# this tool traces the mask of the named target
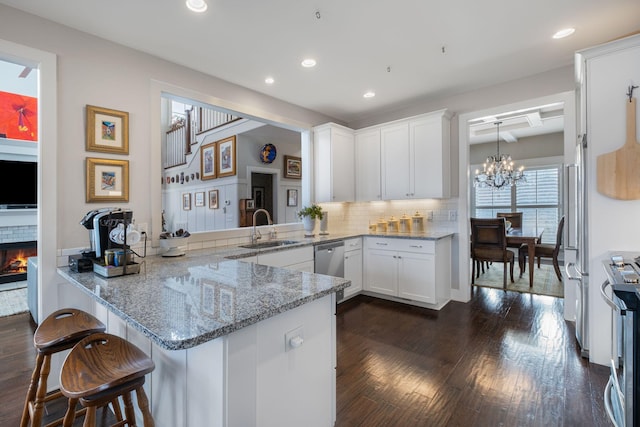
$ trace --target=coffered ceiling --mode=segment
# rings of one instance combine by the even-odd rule
[[[207,0],[208,10],[200,15],[186,9],[184,0],[0,0],[4,4],[200,71],[294,104],[320,112],[346,123],[432,97],[447,96],[543,72],[572,64],[574,52],[637,31],[640,27],[640,0],[547,0],[529,1],[497,0],[399,0],[394,2],[381,0]],[[567,27],[575,27],[575,34],[565,39],[552,40],[554,32]],[[307,69],[299,64],[307,57],[315,58],[317,66]],[[371,99],[362,97],[368,90],[376,93]],[[275,80],[270,86],[264,82],[268,76]]]

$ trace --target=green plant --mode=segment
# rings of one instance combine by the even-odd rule
[[[322,220],[323,218],[323,213],[322,209],[319,205],[315,204],[311,204],[313,205],[307,207],[303,207],[298,213],[298,216],[301,218],[309,216],[312,219],[317,219],[315,218]]]

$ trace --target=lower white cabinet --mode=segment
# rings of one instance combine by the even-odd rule
[[[362,291],[363,273],[362,238],[356,238],[345,240],[344,267],[344,278],[351,281],[351,286],[344,289],[344,299],[347,299],[361,292]]]
[[[450,291],[451,242],[449,237],[437,240],[367,237],[366,241],[365,262],[365,275],[364,290],[378,294],[434,305],[439,308],[448,302]]]

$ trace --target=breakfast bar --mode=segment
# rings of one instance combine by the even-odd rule
[[[139,274],[105,279],[93,273],[76,273],[62,267],[57,271],[70,283],[69,290],[88,303],[98,317],[107,325],[108,331],[134,343],[154,359],[156,368],[146,386],[157,426],[194,425],[222,426],[289,425],[329,426],[335,421],[335,370],[336,364],[335,293],[349,286],[349,280],[228,259],[200,250],[176,260],[150,256],[141,263]]]

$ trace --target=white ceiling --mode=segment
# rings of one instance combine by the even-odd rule
[[[640,0],[544,0],[530,1],[498,0],[386,0],[208,0],[209,10],[199,15],[189,11],[182,0],[0,0],[4,4],[151,54],[321,113],[347,123],[374,114],[394,109],[423,98],[447,96],[573,64],[573,52],[637,31],[640,27]],[[554,31],[570,26],[577,28],[575,35],[561,40],[552,40]],[[299,63],[307,56],[315,57],[319,65],[312,69],[303,69]],[[374,98],[364,99],[362,95],[369,90],[377,92]],[[269,75],[276,83],[268,87],[263,81]]]

